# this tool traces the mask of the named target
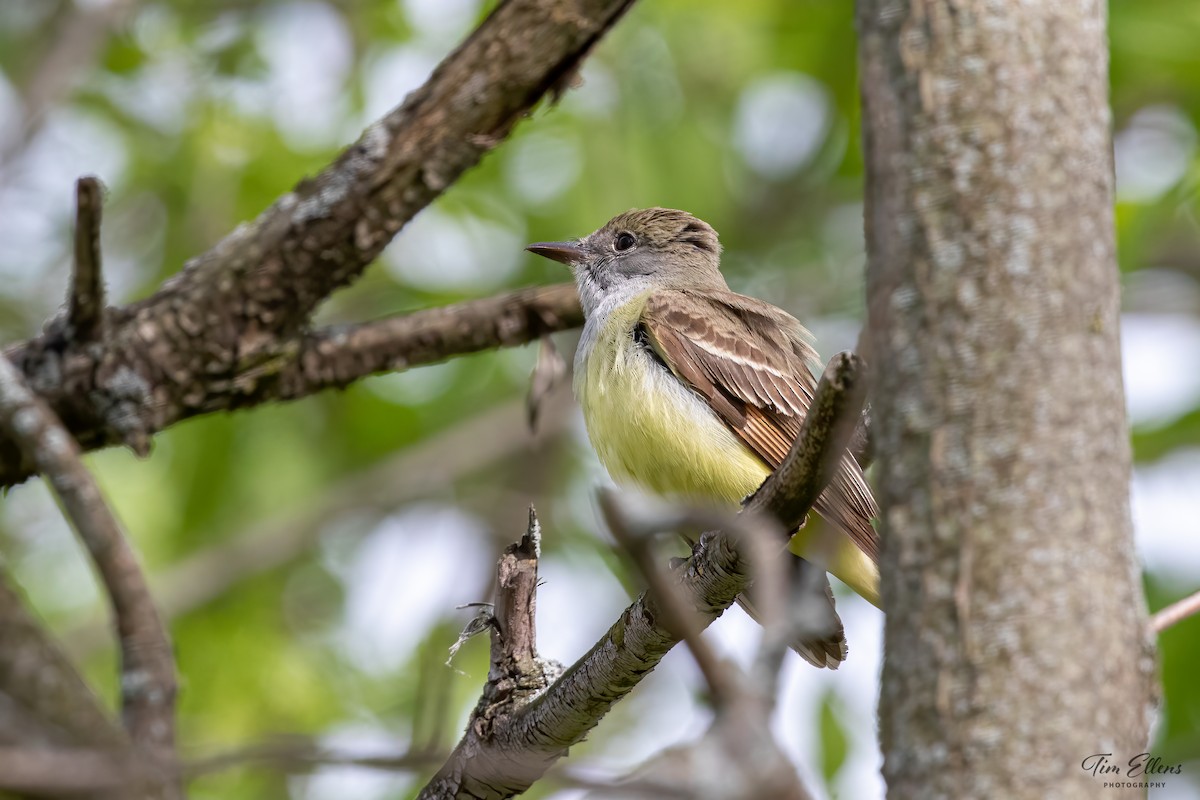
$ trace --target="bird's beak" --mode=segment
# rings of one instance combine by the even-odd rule
[[[525,249],[531,252],[567,265],[572,265],[584,260],[586,251],[576,242],[539,242],[528,245]]]

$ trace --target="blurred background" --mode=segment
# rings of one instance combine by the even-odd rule
[[[523,400],[537,349],[532,345],[372,379],[296,403],[188,421],[158,436],[150,459],[111,449],[88,459],[145,556],[175,637],[182,677],[180,739],[191,757],[297,734],[365,757],[455,743],[487,671],[487,641],[471,640],[447,667],[447,649],[471,613],[455,606],[488,598],[496,553],[522,532],[528,504],[536,504],[546,530],[538,629],[542,654],[569,664],[598,638],[639,588],[598,520],[593,490],[606,482],[566,389],[550,400],[536,435],[524,426]],[[854,346],[863,314],[862,158],[852,6],[850,0],[642,0],[585,64],[581,84],[554,109],[542,108],[478,168],[408,226],[363,280],[325,305],[322,320],[365,320],[567,278],[558,266],[523,252],[526,242],[583,235],[630,206],[665,205],[689,209],[721,231],[729,284],[789,309],[815,332],[823,356]],[[423,79],[488,10],[480,0],[205,0],[4,0],[0,5],[0,344],[35,335],[66,297],[74,178],[95,173],[109,186],[102,242],[111,303],[134,301],[326,162]],[[1152,610],[1200,587],[1200,4],[1191,0],[1112,0],[1110,28],[1125,370],[1135,453],[1134,518]],[[882,630],[880,613],[838,587],[851,650],[841,671],[820,673],[790,655],[775,724],[781,739],[818,795],[863,800],[882,796],[874,722]],[[111,700],[115,658],[89,567],[40,481],[30,481],[0,500],[0,551],[32,602]],[[568,765],[599,778],[624,774],[652,752],[698,735],[711,719],[701,679],[680,649],[602,723]],[[1161,637],[1164,696],[1154,751],[1167,762],[1191,762],[1154,798],[1200,798],[1200,619],[1191,619]],[[424,775],[329,766],[290,776],[274,768],[247,766],[206,774],[192,785],[193,798],[404,798],[416,793]],[[721,651],[745,664],[756,647],[758,628],[734,608],[706,634]],[[581,790],[548,779],[530,797],[576,798]],[[569,359],[575,336],[555,338]]]

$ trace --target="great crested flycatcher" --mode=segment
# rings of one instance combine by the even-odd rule
[[[819,364],[808,333],[792,316],[771,304],[730,291],[719,270],[721,248],[715,229],[687,212],[661,208],[626,211],[581,240],[532,244],[526,249],[573,267],[586,322],[575,360],[575,388],[592,445],[616,482],[631,483],[660,495],[735,504],[752,493],[783,460],[797,436],[817,383],[811,368]],[[803,529],[793,538],[792,551],[828,570],[878,607],[878,538],[871,521],[878,511],[858,463],[847,454],[814,507],[832,525],[815,531]],[[799,653],[818,666],[836,667],[846,655],[839,623],[836,636],[797,644]]]

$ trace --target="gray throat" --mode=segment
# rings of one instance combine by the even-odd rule
[[[586,268],[577,268],[575,273],[577,287],[586,320],[575,357],[575,370],[577,375],[581,373],[600,332],[611,315],[615,310],[647,290],[654,288],[655,282],[648,276],[639,276],[621,281],[618,285],[608,288],[603,288],[587,273]]]

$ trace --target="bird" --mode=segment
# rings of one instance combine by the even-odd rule
[[[656,207],[622,212],[592,233],[576,240],[532,243],[525,249],[571,267],[586,321],[575,356],[574,388],[594,450],[615,482],[672,499],[735,505],[754,492],[787,455],[812,401],[819,362],[810,334],[795,318],[771,303],[731,291],[720,270],[722,248],[714,227],[685,211]],[[858,462],[848,452],[813,508],[831,525],[803,527],[793,538],[789,549],[836,576],[862,597],[879,607],[878,536],[871,521],[879,512]],[[794,649],[816,666],[835,668],[846,658],[845,636],[826,580],[825,585],[833,627],[792,644]]]

